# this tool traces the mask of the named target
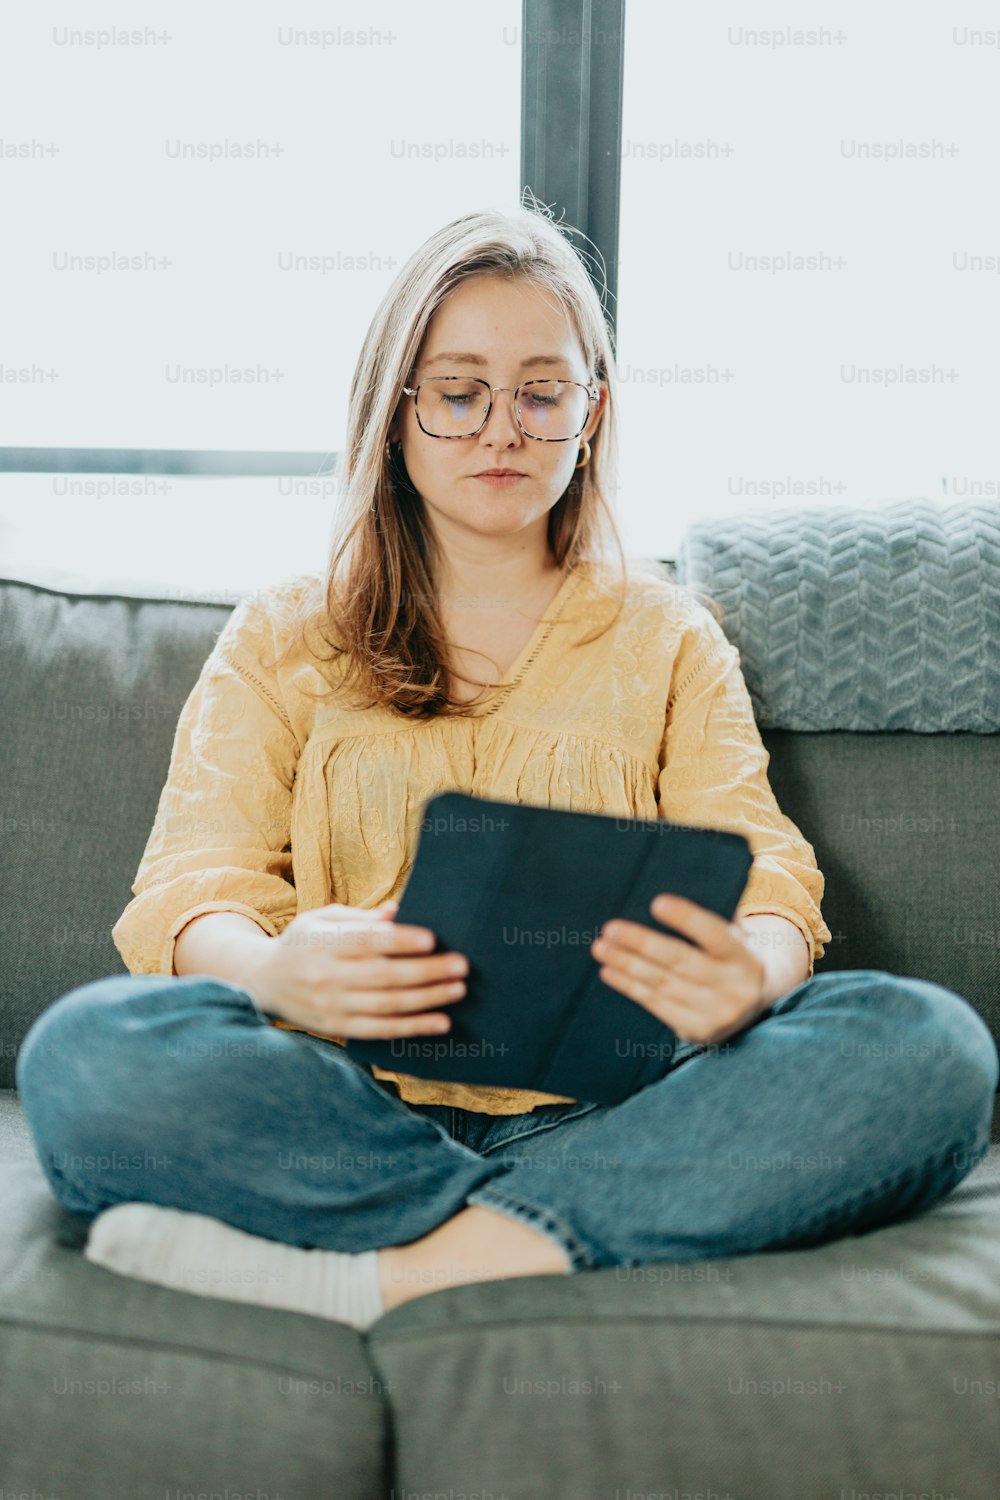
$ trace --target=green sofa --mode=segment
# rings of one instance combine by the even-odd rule
[[[33,1019],[71,987],[123,969],[109,932],[126,903],[163,783],[178,712],[234,602],[92,594],[38,578],[0,580],[3,931],[0,950],[0,1493],[60,1500],[243,1500],[442,1500],[683,1500],[860,1500],[873,1495],[995,1500],[1000,1493],[1000,1143],[939,1207],[908,1222],[804,1251],[465,1286],[421,1297],[383,1317],[367,1334],[319,1319],[184,1293],[114,1275],[83,1258],[86,1224],[53,1199],[35,1156],[12,1084],[19,1045]],[[834,938],[816,969],[875,968],[937,980],[969,998],[1000,1039],[1000,758],[996,734],[806,733],[764,730],[778,803],[812,842],[827,882],[823,911]]]

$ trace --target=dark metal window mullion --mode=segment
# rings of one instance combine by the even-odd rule
[[[616,331],[625,0],[522,0],[522,115],[521,182],[585,239],[572,236],[575,245],[589,260],[592,278],[603,297],[609,324]]]

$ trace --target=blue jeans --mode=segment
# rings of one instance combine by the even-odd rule
[[[574,1101],[503,1117],[441,1105],[411,1105],[333,1042],[272,1026],[241,988],[210,976],[119,975],[93,981],[65,993],[33,1023],[18,1056],[16,1083],[40,1161],[55,1196],[71,1211],[89,1217],[122,1200],[142,1200],[211,1215],[248,1232],[296,1245],[356,1252],[418,1240],[468,1205],[482,1205],[522,1220],[553,1239],[567,1253],[571,1270],[728,1256],[812,1245],[900,1220],[929,1209],[962,1180],[987,1151],[999,1058],[989,1030],[968,1001],[934,983],[867,969],[820,974],[794,988],[749,1028],[715,1048],[683,1043],[667,1075],[614,1106]]]

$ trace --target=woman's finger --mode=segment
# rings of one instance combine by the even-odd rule
[[[668,1009],[674,1016],[682,1012],[690,1019],[697,1020],[706,1015],[717,998],[712,993],[677,976],[670,976],[655,983],[638,977],[628,969],[614,964],[601,966],[600,976],[605,982],[635,1000],[660,1018],[665,1020]]]
[[[709,1043],[733,1034],[743,1028],[757,1014],[758,1006],[748,995],[740,995],[742,973],[732,966],[716,967],[716,981],[710,989],[687,981],[675,974],[652,980],[636,976],[634,960],[629,960],[629,966],[607,965],[599,970],[602,980],[648,1010],[682,1039]]]
[[[651,985],[661,985],[671,978],[704,988],[710,988],[715,964],[691,951],[691,958],[683,956],[680,961],[674,961],[668,956],[661,956],[659,945],[655,943],[647,944],[640,938],[631,942],[623,941],[615,942],[599,939],[592,944],[592,953],[598,961],[616,969],[620,969]]]
[[[653,899],[649,907],[654,917],[681,932],[708,954],[721,960],[731,959],[743,945],[733,929],[732,924],[715,913],[686,898],[670,893],[662,893]]]

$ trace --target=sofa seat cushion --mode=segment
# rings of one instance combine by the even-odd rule
[[[0,1492],[57,1496],[67,1500],[163,1500],[165,1493],[281,1496],[283,1500],[314,1500],[317,1495],[372,1500],[390,1488],[385,1472],[387,1402],[360,1335],[346,1324],[164,1288],[94,1266],[82,1253],[89,1222],[59,1205],[42,1174],[14,1092],[0,1091],[0,1435]]]
[[[571,1495],[577,1500],[690,1495],[735,1500],[806,1500],[858,1494],[994,1497],[1000,1493],[1000,1148],[995,1147],[957,1189],[932,1210],[903,1223],[805,1250],[705,1261],[594,1270],[567,1277],[538,1277],[459,1287],[413,1300],[384,1316],[370,1332],[374,1365],[392,1389],[398,1487],[405,1493],[505,1495],[509,1500]]]
[[[375,1498],[393,1492],[530,1498],[703,1494],[721,1500],[806,1500],[838,1494],[885,1492],[994,1497],[1000,1489],[1000,1146],[937,1208],[908,1222],[806,1251],[521,1279],[457,1288],[416,1299],[379,1319],[365,1340],[345,1325],[171,1290],[107,1273],[82,1257],[87,1222],[58,1205],[41,1174],[14,1094],[0,1091],[0,1196],[6,1209],[0,1247],[0,1479],[4,1491],[58,1495],[61,1500],[144,1500],[170,1492]]]

